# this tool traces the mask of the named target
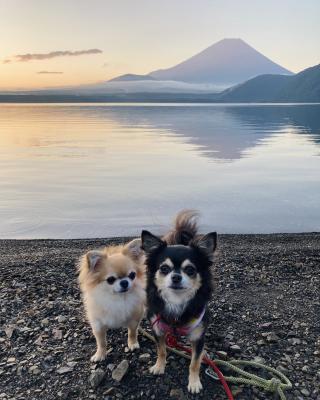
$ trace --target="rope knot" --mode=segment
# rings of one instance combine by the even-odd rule
[[[281,381],[278,379],[274,377],[268,381],[268,386],[267,384],[266,390],[272,392],[277,393],[281,387]]]

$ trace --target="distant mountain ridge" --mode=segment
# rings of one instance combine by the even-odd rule
[[[237,102],[264,102],[276,97],[277,92],[279,91],[281,87],[290,81],[291,76],[283,75],[276,75],[266,74],[264,75],[260,75],[228,89],[227,89],[220,94],[219,98],[224,101]]]
[[[289,80],[288,84],[283,86],[277,96],[278,101],[305,102],[320,102],[320,63],[318,65],[308,68],[302,71],[294,76]]]
[[[284,74],[291,75],[292,72],[277,64],[256,50],[241,39],[223,39],[184,61],[170,68],[153,71],[146,75],[137,75],[144,79],[151,78],[164,81],[178,81],[190,83],[205,83],[228,87],[247,80],[261,74]],[[127,80],[126,75],[115,78],[112,80]]]
[[[150,80],[156,80],[156,78],[155,78],[150,75],[146,75],[130,74],[125,74],[109,80],[108,82],[128,81],[133,81]]]
[[[320,63],[293,76],[275,75],[262,75],[249,80],[241,84],[226,90],[219,95],[218,100],[225,102],[320,102]]]
[[[171,91],[153,92],[142,91],[138,92],[119,92],[115,93],[100,91],[89,91],[85,90],[81,92],[77,88],[65,90],[49,90],[14,92],[4,92],[0,93],[0,102],[110,102],[156,102],[175,103],[179,102],[188,103],[268,103],[320,103],[320,63],[293,76],[277,75],[266,74],[258,76],[219,93],[215,92],[201,92],[181,91],[181,88],[175,92]]]
[[[265,74],[253,78],[222,91],[215,90],[207,84],[200,90],[200,85],[175,81],[136,81],[130,77],[125,90],[117,84],[126,83],[121,81],[61,89],[53,89],[26,91],[6,91],[0,92],[0,102],[76,102],[154,102],[175,103],[179,102],[186,103],[300,103],[320,103],[320,63],[294,75]]]

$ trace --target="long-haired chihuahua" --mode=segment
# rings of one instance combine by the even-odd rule
[[[212,288],[211,268],[213,261],[213,256],[217,243],[217,236],[216,231],[205,235],[198,235],[197,218],[197,213],[191,210],[184,210],[177,215],[174,229],[161,239],[144,230],[141,235],[142,247],[146,254],[147,276],[147,315],[152,325],[157,344],[157,360],[150,372],[157,375],[164,373],[166,361],[166,336],[168,332],[184,336],[192,343],[192,357],[189,370],[189,377],[188,390],[192,393],[199,393],[202,388],[199,373],[204,345],[205,332],[208,322],[207,304],[211,296]]]
[[[91,361],[96,362],[105,359],[107,353],[106,334],[107,329],[124,327],[128,328],[128,346],[131,351],[139,347],[137,336],[138,327],[144,313],[145,299],[145,276],[144,255],[141,249],[141,243],[140,239],[136,239],[125,245],[109,246],[102,250],[93,250],[88,252],[81,258],[79,266],[79,282],[83,297],[86,313],[96,340],[97,346],[96,353],[91,357]]]

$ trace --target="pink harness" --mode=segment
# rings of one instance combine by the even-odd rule
[[[198,327],[202,320],[205,313],[205,307],[199,316],[200,317],[194,318],[187,324],[181,327],[175,327],[168,324],[161,319],[161,315],[159,314],[157,315],[155,320],[152,323],[152,328],[154,329],[155,327],[161,332],[164,334],[168,335],[168,334],[180,336],[188,336],[192,331]]]

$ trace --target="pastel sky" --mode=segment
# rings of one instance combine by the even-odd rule
[[[294,72],[299,71],[320,62],[320,0],[161,0],[0,0],[0,35],[1,39],[0,58],[0,88],[5,89],[50,87],[91,83],[106,80],[124,73],[144,74],[156,69],[170,67],[224,38],[240,38],[274,61]]]

